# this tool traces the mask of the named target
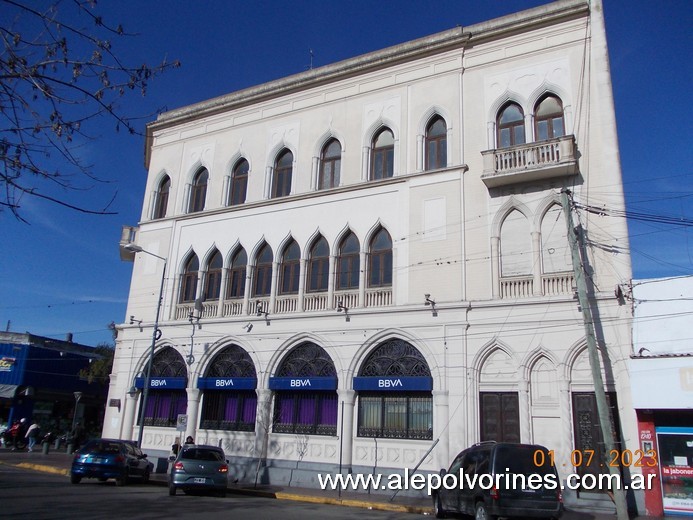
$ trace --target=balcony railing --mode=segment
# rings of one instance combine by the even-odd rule
[[[353,309],[358,307],[359,301],[359,290],[353,290],[351,291],[343,291],[335,292],[334,295],[333,308],[338,308],[339,304],[348,309]]]
[[[578,173],[577,160],[577,151],[574,136],[570,135],[558,138],[482,152],[484,170],[481,178],[488,188],[492,188],[519,183],[573,175]]]
[[[312,293],[304,295],[304,311],[320,311],[327,310],[328,304],[328,297],[327,293]]]
[[[534,280],[532,276],[511,277],[501,278],[500,283],[500,297],[504,299],[509,299],[528,298],[534,296],[553,296],[570,295],[575,292],[575,287],[574,276],[572,272],[555,273],[545,274],[541,276],[541,294],[534,294]]]
[[[574,274],[571,272],[565,272],[561,273],[556,273],[546,274],[542,276],[542,288],[544,296],[561,295],[569,295],[575,293],[575,285]]]
[[[365,299],[365,307],[377,307],[390,306],[392,303],[392,288],[382,288],[380,289],[370,289],[366,290]]]
[[[222,311],[223,316],[238,316],[242,314],[243,304],[243,298],[239,299],[235,299],[225,300],[223,304]]]
[[[290,295],[288,296],[280,296],[276,298],[275,307],[274,313],[280,314],[296,312],[298,307],[298,295]]]
[[[500,296],[504,299],[510,299],[525,298],[533,296],[533,277],[522,276],[524,277],[501,278],[500,283],[500,289],[501,287]]]

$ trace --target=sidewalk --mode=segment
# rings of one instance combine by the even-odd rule
[[[431,500],[397,496],[391,501],[391,495],[373,494],[345,491],[340,494],[336,491],[307,488],[260,485],[260,486],[229,484],[228,493],[255,496],[275,499],[337,505],[395,512],[430,515],[434,513]],[[60,475],[69,476],[72,457],[63,450],[53,451],[46,455],[41,452],[12,451],[8,449],[0,449],[0,464]],[[561,520],[613,520],[616,516],[574,511],[565,511]],[[151,484],[167,487],[167,473],[153,473],[150,479]],[[632,520],[653,520],[655,517],[639,516]]]

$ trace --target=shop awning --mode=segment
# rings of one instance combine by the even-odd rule
[[[10,398],[8,399],[14,398],[18,385],[4,384],[0,384],[0,398]]]

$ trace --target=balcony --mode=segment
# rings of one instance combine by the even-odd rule
[[[503,299],[516,299],[527,298],[535,296],[558,296],[573,295],[575,291],[575,284],[573,272],[559,272],[557,273],[550,273],[541,275],[541,294],[535,294],[534,289],[534,276],[505,277],[500,279],[500,297]]]
[[[524,144],[501,149],[483,151],[483,173],[481,179],[488,188],[493,188],[527,182],[539,181],[551,178],[572,176],[578,173],[577,150],[574,135],[569,135],[545,141]]]

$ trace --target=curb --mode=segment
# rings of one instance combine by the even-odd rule
[[[433,508],[413,505],[404,505],[382,502],[343,498],[325,497],[317,495],[308,495],[286,492],[278,492],[228,487],[226,493],[273,499],[350,507],[366,509],[405,513],[424,514],[433,514]],[[24,462],[14,464],[0,461],[0,465],[4,465],[64,476],[70,476],[70,470],[47,465]],[[148,483],[160,486],[167,486],[166,480],[153,478]]]

